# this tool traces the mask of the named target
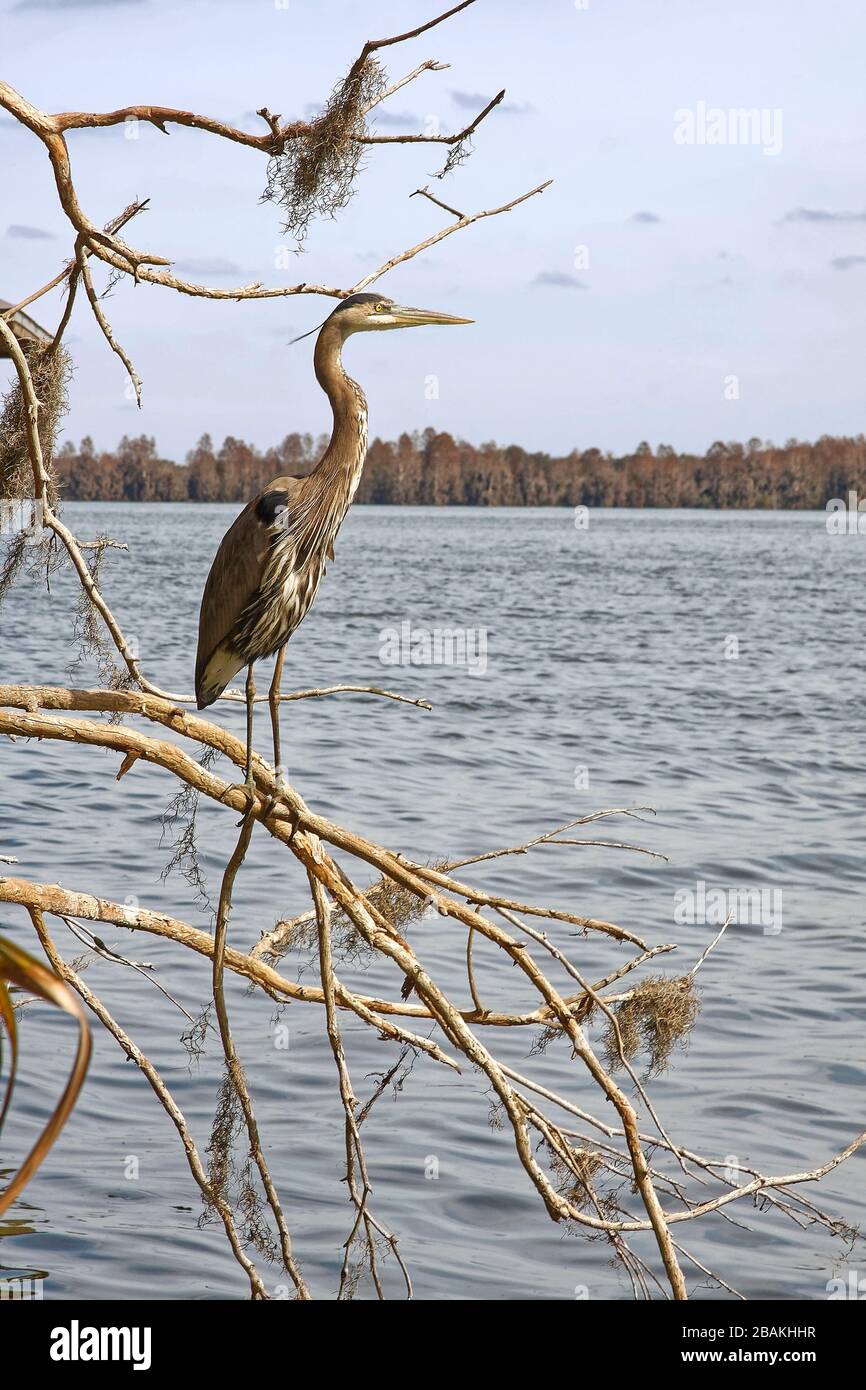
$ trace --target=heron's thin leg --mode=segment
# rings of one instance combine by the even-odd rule
[[[288,782],[282,765],[279,698],[285,653],[285,645],[278,653],[269,694],[269,702],[271,717],[274,755],[275,787],[274,793],[269,798],[261,817],[266,820],[273,810],[279,795]],[[290,842],[298,828],[298,819],[293,814]]]
[[[252,798],[255,796],[255,787],[252,770],[253,736],[253,724],[254,706],[256,690],[254,678],[254,666],[251,662],[248,667],[246,686],[247,720],[247,738],[245,771],[246,775],[246,786]]]
[[[278,652],[269,693],[269,702],[272,728],[275,778],[278,791],[286,781],[282,765],[281,750],[280,719],[279,699],[285,652],[285,645]]]
[[[256,691],[253,666],[251,662],[248,666],[245,691],[246,699],[246,734],[245,779],[244,784],[234,783],[226,787],[220,799],[224,801],[232,791],[245,790],[248,797],[248,804],[244,814],[244,818],[252,812],[256,804],[257,796],[255,783],[252,770],[253,746],[253,720]]]

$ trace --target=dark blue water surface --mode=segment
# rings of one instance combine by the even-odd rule
[[[701,969],[702,1012],[689,1044],[652,1087],[666,1129],[693,1150],[781,1174],[815,1166],[847,1143],[865,1124],[864,1002],[866,998],[864,710],[863,537],[829,537],[821,514],[595,511],[586,530],[566,510],[354,509],[314,608],[288,648],[285,689],[360,681],[430,698],[433,712],[350,694],[285,706],[282,723],[291,777],[313,808],[412,856],[457,857],[517,843],[570,817],[609,807],[653,806],[651,824],[622,820],[591,828],[583,837],[631,840],[661,853],[670,862],[604,847],[551,848],[465,872],[517,896],[616,921],[651,941],[678,943],[653,969],[682,973],[696,961],[716,927],[675,921],[674,898],[697,884],[781,893],[781,931],[737,923]],[[45,1297],[243,1298],[249,1290],[218,1225],[198,1226],[201,1204],[174,1130],[137,1069],[95,1023],[95,1061],[71,1123],[7,1223],[0,1265],[46,1273]],[[588,1242],[555,1226],[516,1160],[510,1133],[489,1124],[491,1100],[484,1078],[467,1067],[461,1077],[420,1058],[397,1095],[383,1095],[364,1128],[377,1213],[398,1235],[420,1297],[448,1299],[629,1297],[630,1285],[604,1241]],[[94,749],[3,741],[0,852],[19,857],[14,873],[160,909],[209,930],[212,918],[179,872],[160,878],[172,852],[160,821],[174,789],[167,776],[140,764],[118,784],[119,756]],[[317,1297],[333,1297],[350,1216],[343,1176],[343,1123],[321,1009],[276,1005],[232,979],[228,988],[235,1032],[302,1269]],[[153,680],[171,691],[191,690],[199,596],[215,546],[236,510],[228,506],[77,505],[64,514],[82,538],[107,530],[130,547],[108,557],[102,585]],[[744,1204],[678,1229],[678,1240],[750,1297],[821,1298],[845,1251],[822,1232]],[[187,1019],[138,972],[91,958],[83,975],[164,1076],[205,1152],[221,1073],[221,1051],[212,1032],[198,1061],[180,1043]],[[77,587],[66,573],[45,584],[22,578],[2,609],[2,681],[66,682],[78,648],[71,631]],[[22,1016],[23,1072],[14,1115],[2,1139],[5,1166],[25,1151],[51,1105],[70,1044],[69,1023],[36,1006]],[[230,943],[248,948],[277,920],[305,907],[305,881],[294,858],[259,833],[237,883]],[[487,667],[382,665],[381,631],[409,621],[415,629],[456,627],[486,632]],[[531,1058],[534,1031],[515,1029],[484,1036],[503,1059],[609,1121],[613,1114],[562,1042]],[[209,962],[164,940],[105,927],[108,946],[157,967],[160,981],[193,1016],[209,1001]],[[420,959],[459,1004],[468,1006],[464,934],[435,915],[411,930]],[[536,1006],[518,972],[482,942],[476,952],[484,1002],[518,1009]],[[395,1054],[357,1021],[343,1020],[355,1091],[365,1099]],[[825,1210],[862,1221],[864,1157],[858,1153],[811,1194]],[[197,838],[212,891],[236,833],[234,814],[207,804]],[[624,959],[621,947],[550,928],[585,974],[596,979]],[[399,995],[395,970],[346,964],[341,974],[370,994]],[[28,946],[34,939],[26,913],[0,906],[0,929]],[[243,708],[221,703],[213,718],[241,733]],[[67,959],[88,955],[63,925],[53,924]],[[315,963],[290,955],[282,968],[313,982]],[[711,1297],[702,1274],[686,1263],[690,1287]],[[276,1022],[289,1023],[289,1049],[276,1046]],[[258,743],[267,756],[267,716],[259,714]],[[634,1247],[652,1261],[652,1239],[637,1237]],[[286,1281],[265,1264],[269,1288]],[[96,683],[88,666],[73,683]],[[385,1283],[400,1292],[391,1261]]]

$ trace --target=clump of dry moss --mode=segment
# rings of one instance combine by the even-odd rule
[[[115,660],[116,649],[106,636],[101,617],[82,586],[77,596],[73,631],[79,645],[77,655],[68,667],[71,678],[75,678],[90,658],[95,663],[100,683],[103,688],[114,690],[128,689],[132,683],[128,668]],[[85,560],[95,587],[100,588],[102,565],[111,540],[106,535],[99,535],[94,548],[85,553]],[[111,722],[121,722],[121,716],[116,714],[111,717]]]
[[[569,1147],[568,1161],[553,1148],[549,1149],[551,1170],[556,1180],[556,1192],[581,1211],[591,1204],[593,1179],[602,1167],[602,1162],[599,1156],[590,1150]]]
[[[203,1194],[203,1204],[198,1223],[202,1229],[219,1218],[218,1205],[221,1201],[233,1209],[238,1220],[238,1228],[244,1243],[257,1251],[267,1260],[276,1261],[279,1257],[279,1249],[268,1222],[267,1207],[258,1186],[252,1159],[248,1153],[241,1164],[236,1161],[235,1146],[244,1130],[239,1094],[226,1068],[219,1089],[208,1151],[208,1177],[211,1195]]]
[[[57,499],[52,466],[57,437],[68,406],[68,387],[72,372],[72,362],[69,354],[61,345],[55,350],[49,345],[28,350],[27,359],[39,408],[37,422],[45,469],[50,479],[49,502],[53,506]],[[4,397],[0,414],[0,500],[19,500],[33,497],[34,483],[27,439],[27,408],[17,374]]]
[[[593,1185],[597,1175],[604,1173],[605,1167],[602,1157],[591,1149],[568,1147],[568,1153],[564,1155],[548,1143],[550,1166],[557,1193],[579,1211],[586,1211],[610,1221],[621,1220],[625,1214],[622,1209],[616,1191],[608,1186],[606,1191]],[[609,1238],[604,1231],[589,1232],[584,1228],[578,1228],[591,1239]],[[571,1225],[569,1229],[576,1230],[577,1226]]]
[[[21,570],[28,558],[29,538],[26,532],[21,531],[9,538],[3,548],[3,561],[0,567],[0,604],[16,580]]]
[[[385,876],[378,880],[365,891],[365,899],[376,910],[397,930],[402,932],[404,928],[421,917],[426,908],[426,900],[419,898],[417,894],[389,877]]]
[[[385,875],[365,890],[364,897],[369,905],[383,916],[395,930],[404,935],[408,926],[423,917],[428,901]],[[277,945],[270,948],[267,953],[270,958],[279,959],[288,952],[310,952],[318,947],[318,930],[315,915],[306,913],[291,921],[278,923],[276,927],[285,929]],[[331,918],[333,947],[339,960],[363,960],[369,954],[370,948],[349,917],[340,907],[335,907]],[[436,869],[445,869],[447,861],[438,861],[429,866]]]
[[[625,1059],[630,1062],[642,1049],[649,1057],[648,1077],[655,1076],[665,1069],[675,1046],[684,1046],[700,1010],[700,1001],[693,978],[687,975],[675,978],[663,976],[650,977],[635,987],[628,999],[614,1006]],[[606,1065],[610,1072],[622,1068],[615,1030],[609,1021],[602,1037]]]
[[[241,1219],[241,1230],[247,1244],[256,1250],[267,1260],[275,1264],[280,1257],[280,1250],[268,1221],[268,1207],[258,1187],[252,1159],[248,1157],[241,1172],[237,1202],[238,1213]]]
[[[0,603],[24,568],[50,584],[51,575],[67,561],[67,554],[50,529],[44,527],[35,500],[36,488],[28,438],[28,412],[24,393],[17,373],[0,406],[0,505],[20,507],[20,518],[15,517],[0,558]],[[46,476],[45,500],[52,510],[57,508],[59,495],[54,468],[54,458],[60,429],[68,407],[68,389],[73,369],[70,354],[60,343],[28,347],[25,353],[38,408],[37,428],[41,449],[43,469]],[[73,670],[82,664],[86,655],[94,657],[102,686],[113,689],[126,688],[130,682],[127,667],[118,665],[113,658],[114,649],[104,636],[100,617],[83,588],[79,591],[74,630],[81,646]],[[84,557],[94,583],[98,586],[104,554],[111,543],[107,536],[100,536]]]
[[[365,133],[365,111],[385,90],[386,80],[384,70],[375,58],[369,57],[363,64],[354,66],[333,92],[321,114],[285,143],[283,150],[271,157],[263,199],[274,202],[285,210],[285,231],[294,236],[301,246],[306,236],[310,222],[315,216],[334,217],[349,201],[364,149],[358,138]]]
[[[230,1202],[232,1184],[237,1177],[233,1151],[233,1147],[242,1127],[242,1118],[237,1091],[226,1068],[220,1084],[208,1149],[208,1182],[214,1198]],[[206,1195],[203,1200],[203,1210],[198,1224],[203,1227],[218,1216],[217,1208]]]
[[[567,1038],[566,1032],[557,1022],[542,1029],[536,1036],[531,1047],[529,1055],[534,1056],[544,1054],[551,1043],[560,1038]],[[570,1005],[571,1015],[579,1025],[583,1026],[588,1022],[596,1008],[595,1000],[588,994],[584,994],[578,1001]]]
[[[0,569],[0,603],[24,568],[47,580],[65,558],[45,532],[41,539],[25,528],[40,520],[33,510],[35,487],[27,433],[27,407],[17,374],[0,405],[0,504],[22,505],[20,517],[8,535],[3,535]],[[49,479],[47,499],[52,507],[57,503],[57,491],[52,467],[58,434],[68,405],[68,386],[72,371],[72,361],[66,350],[59,346],[53,352],[50,346],[29,349],[26,354],[39,407],[37,423],[45,470]]]

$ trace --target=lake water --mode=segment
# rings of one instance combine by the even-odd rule
[[[653,806],[653,822],[611,821],[586,837],[630,840],[666,855],[669,862],[607,848],[550,848],[470,872],[522,898],[616,921],[652,941],[679,943],[659,968],[682,974],[714,936],[715,926],[675,921],[675,894],[707,887],[762,889],[781,910],[780,930],[736,924],[701,970],[703,1009],[690,1042],[651,1088],[666,1129],[693,1150],[778,1173],[816,1167],[864,1126],[866,972],[863,589],[866,537],[829,537],[823,514],[596,511],[582,531],[567,510],[353,509],[314,608],[289,646],[284,689],[360,681],[430,698],[433,712],[350,694],[283,707],[284,740],[292,779],[313,808],[413,856],[457,857],[520,842],[573,816],[608,807]],[[249,1288],[217,1225],[198,1229],[200,1202],[174,1131],[140,1074],[94,1021],[95,1057],[70,1125],[6,1223],[0,1266],[46,1274],[45,1297],[245,1298]],[[517,1162],[509,1134],[488,1126],[489,1096],[479,1075],[456,1076],[420,1058],[396,1098],[383,1096],[364,1129],[377,1215],[398,1234],[420,1298],[490,1299],[631,1297],[630,1285],[603,1240],[590,1243],[553,1225]],[[180,874],[159,877],[172,852],[160,822],[173,788],[166,776],[139,765],[118,785],[118,757],[98,750],[3,742],[0,852],[19,856],[15,873],[161,909],[209,930],[211,918]],[[274,1047],[275,1006],[230,981],[234,1028],[302,1269],[317,1297],[333,1297],[350,1219],[343,1174],[343,1127],[321,1009],[289,1006],[289,1049]],[[154,680],[169,690],[191,689],[199,596],[216,544],[237,509],[227,506],[77,505],[65,514],[81,538],[106,530],[131,548],[108,557],[102,586]],[[680,1229],[677,1239],[750,1297],[824,1299],[828,1279],[858,1262],[826,1234],[744,1204]],[[178,1042],[187,1019],[138,973],[93,960],[85,977],[164,1075],[205,1151],[220,1077],[220,1049],[212,1033],[198,1062]],[[68,682],[74,584],[63,574],[46,590],[23,578],[2,609],[2,681]],[[259,833],[238,881],[229,942],[242,948],[305,905],[305,881],[294,859]],[[71,1032],[42,1007],[23,1017],[23,1073],[14,1114],[3,1137],[3,1163],[12,1167],[52,1102]],[[408,622],[416,629],[458,627],[486,633],[486,668],[382,665],[380,632]],[[562,1042],[530,1060],[534,1033],[516,1029],[486,1039],[503,1058],[608,1120],[610,1111]],[[106,928],[106,944],[157,966],[161,981],[193,1016],[209,1001],[210,964],[161,940]],[[436,917],[411,929],[420,958],[457,1000],[468,1004],[462,935]],[[865,1162],[862,1151],[809,1192],[824,1210],[862,1222]],[[396,1054],[359,1025],[343,1020],[355,1091],[365,1098]],[[199,849],[212,889],[235,836],[236,816],[208,804],[199,818]],[[519,977],[479,945],[481,994],[520,1008],[531,1000]],[[591,979],[623,959],[620,947],[559,936]],[[395,997],[394,971],[346,969],[346,981]],[[27,914],[0,907],[0,930],[31,946]],[[85,951],[60,922],[54,934],[68,960]],[[213,717],[241,732],[243,708],[219,705]],[[695,1296],[717,1296],[695,1268],[684,1265]],[[282,968],[315,979],[315,964],[287,956]],[[267,713],[259,713],[257,742],[268,757]],[[652,1237],[636,1237],[635,1248],[652,1260]],[[285,1282],[265,1267],[269,1287]]]

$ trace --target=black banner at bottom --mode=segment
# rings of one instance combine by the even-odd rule
[[[858,1357],[863,1335],[862,1309],[857,1298],[822,1302],[658,1302],[646,1303],[586,1301],[546,1303],[528,1300],[516,1315],[511,1304],[484,1303],[481,1323],[473,1301],[442,1303],[432,1325],[430,1305],[415,1301],[400,1315],[392,1302],[384,1326],[368,1302],[338,1316],[349,1316],[354,1343],[331,1349],[331,1369],[362,1370],[373,1345],[364,1341],[374,1332],[387,1336],[387,1361],[396,1366],[402,1349],[413,1358],[431,1331],[441,1337],[443,1318],[466,1326],[458,1355],[462,1380],[476,1361],[480,1370],[500,1361],[504,1345],[496,1346],[503,1330],[510,1345],[523,1340],[514,1318],[528,1319],[526,1350],[534,1357],[546,1350],[575,1357],[582,1377],[588,1369],[625,1371],[634,1368],[663,1375],[675,1367],[700,1371],[707,1367],[761,1366],[768,1373],[793,1366],[817,1369],[824,1377]],[[297,1342],[320,1330],[317,1315],[277,1300],[269,1304],[205,1302],[75,1302],[37,1300],[0,1302],[0,1348],[8,1354],[14,1347],[27,1370],[61,1383],[72,1378],[101,1379],[101,1375],[150,1374],[264,1369],[295,1360],[303,1347],[311,1357],[320,1354],[315,1342]],[[382,1370],[382,1350],[373,1353],[364,1374]],[[536,1319],[545,1325],[538,1343]]]

